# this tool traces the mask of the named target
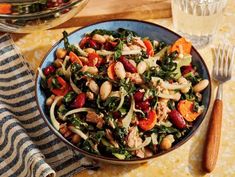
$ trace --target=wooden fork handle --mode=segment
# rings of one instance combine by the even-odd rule
[[[213,108],[212,113],[208,127],[207,137],[206,140],[204,152],[203,167],[206,172],[211,172],[215,167],[218,155],[220,142],[221,132],[222,116],[222,112],[223,104],[221,100],[217,99],[216,98]]]

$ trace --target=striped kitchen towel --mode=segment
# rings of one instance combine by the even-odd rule
[[[86,158],[81,154],[70,149],[52,133],[43,120],[40,115],[35,102],[33,72],[29,68],[25,61],[18,51],[11,38],[10,35],[7,34],[0,37],[0,176],[7,177],[21,177],[30,176],[35,177],[58,176],[70,176],[85,169],[94,169],[97,167],[94,162]]]

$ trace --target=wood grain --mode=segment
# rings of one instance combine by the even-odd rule
[[[222,114],[223,104],[221,100],[216,99],[214,103],[214,104],[210,121],[208,127],[207,137],[206,140],[204,152],[203,167],[203,169],[207,172],[212,172],[215,167],[218,156],[219,148],[220,144],[221,132],[222,118]]]
[[[166,18],[171,17],[171,5],[170,0],[90,0],[87,5],[78,15],[67,22],[56,28],[63,28],[77,26],[84,26],[93,23],[106,20],[117,19],[138,19],[140,20],[149,19]]]

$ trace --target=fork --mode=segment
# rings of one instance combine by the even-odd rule
[[[212,75],[213,79],[218,83],[218,88],[216,98],[213,107],[212,113],[208,127],[206,142],[204,149],[203,163],[203,167],[206,172],[211,172],[215,167],[218,155],[220,142],[221,133],[222,115],[223,104],[222,100],[223,94],[223,84],[227,81],[231,79],[232,75],[232,70],[235,54],[235,47],[228,45],[223,44],[225,45],[219,45],[217,49],[215,49],[215,60],[213,68]]]

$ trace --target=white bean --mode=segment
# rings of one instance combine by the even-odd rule
[[[51,106],[55,98],[55,95],[53,93],[51,96],[47,98],[46,103],[47,106]],[[60,102],[58,102],[57,105],[60,105],[58,103]]]
[[[171,148],[172,147],[172,143],[175,141],[173,135],[166,135],[168,136],[164,137],[162,141],[161,140],[160,148],[163,150],[167,150]]]
[[[47,106],[51,106],[54,100],[53,98],[49,97],[48,99],[47,97],[46,104]]]
[[[180,77],[178,80],[179,83],[182,84],[187,84],[188,83],[187,79],[183,78],[185,77]],[[188,86],[181,89],[182,94],[183,93],[188,93],[190,89],[190,86]]]
[[[66,56],[67,52],[66,50],[62,48],[58,48],[56,51],[56,57],[60,59],[64,58]]]
[[[58,68],[59,68],[63,65],[60,64],[64,62],[63,61],[62,59],[56,59],[53,63],[54,66]]]
[[[89,80],[87,85],[92,92],[96,94],[100,93],[99,92],[99,86],[98,85],[94,80],[90,80],[90,82]]]
[[[137,66],[136,62],[134,60],[130,59],[129,61],[135,68]]]
[[[193,91],[196,92],[201,92],[202,91],[208,86],[209,82],[207,79],[205,79],[201,81],[193,87]]]
[[[139,74],[143,74],[146,70],[147,69],[147,65],[146,62],[142,61],[137,65],[137,70]]]
[[[86,48],[83,50],[87,53],[94,53],[95,51],[95,49],[91,48]]]
[[[121,62],[117,62],[114,67],[115,72],[118,78],[123,79],[126,77],[126,72],[124,67],[122,63]]]
[[[159,98],[159,102],[166,103],[170,100],[169,99],[163,98]],[[170,94],[169,90],[165,89],[163,89],[162,93],[165,94]]]
[[[89,91],[87,92],[86,93],[86,97],[90,100],[94,100],[94,93],[93,93]]]
[[[112,90],[112,86],[111,82],[107,81],[106,81],[101,85],[100,90],[100,94],[101,100],[106,100],[108,97]]]
[[[79,56],[79,58],[82,62],[83,63],[87,63],[88,62],[88,58],[87,57]]]
[[[175,101],[179,101],[181,97],[181,93],[179,92],[175,93],[173,96],[172,94],[173,97],[174,102]]]
[[[198,92],[195,93],[195,94],[197,97],[198,101],[201,101],[202,99],[202,94]]]
[[[103,35],[96,34],[94,35],[93,35],[92,39],[100,43],[105,43],[106,41],[105,37],[101,36]]]
[[[86,66],[82,66],[84,67],[80,70],[83,72],[90,72],[88,73],[92,74],[96,75],[98,72],[98,71],[97,67],[93,66],[95,67],[84,65]]]

